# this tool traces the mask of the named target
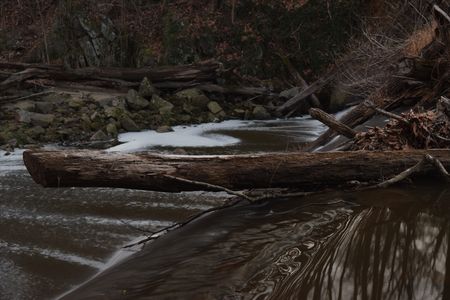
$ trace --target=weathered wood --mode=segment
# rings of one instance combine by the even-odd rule
[[[279,107],[277,108],[277,112],[282,113],[289,112],[296,108],[299,104],[303,100],[315,93],[319,91],[325,86],[334,78],[336,72],[332,72],[332,74],[325,77],[321,78],[310,85],[295,96],[290,99],[285,103]]]
[[[331,115],[319,109],[315,108],[311,108],[309,111],[310,116],[315,119],[323,123],[329,127],[331,129],[351,139],[355,137],[356,133],[356,131],[339,121]]]
[[[174,177],[203,182],[236,190],[256,188],[294,188],[308,191],[341,186],[355,180],[362,182],[373,181],[378,182],[395,175],[418,163],[427,153],[440,160],[446,168],[450,168],[450,150],[429,150],[370,152],[292,153],[277,153],[253,155],[223,156],[167,156],[152,154],[128,154],[97,151],[48,151],[32,150],[24,152],[25,165],[36,182],[46,187],[105,187],[128,188],[172,192],[189,191],[202,189],[202,187],[172,179]],[[430,165],[423,170],[433,170]]]
[[[216,79],[222,65],[214,60],[193,65],[171,66],[148,68],[149,67],[135,69],[131,68],[92,68],[70,69],[64,69],[60,66],[42,65],[30,65],[30,68],[26,68],[19,72],[13,74],[8,78],[0,83],[0,90],[4,90],[30,79],[41,78],[64,81],[96,80],[99,81],[111,81],[119,84],[122,82],[140,82],[146,76],[151,82],[178,81],[185,82],[193,81],[199,83]],[[14,66],[12,63],[0,63],[0,68],[3,64],[5,68]],[[28,66],[25,64],[18,64],[18,69],[23,66]]]

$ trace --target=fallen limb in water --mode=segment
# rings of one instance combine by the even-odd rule
[[[386,178],[391,177],[420,162],[426,153],[441,161],[445,168],[450,168],[450,150],[444,150],[426,150],[371,152],[362,151],[354,152],[310,153],[274,153],[254,155],[220,156],[173,156],[149,154],[128,154],[97,151],[48,151],[32,150],[24,152],[25,165],[36,182],[46,187],[106,187],[129,188],[170,192],[202,190],[215,190],[198,184],[181,181],[170,177],[180,178],[194,182],[202,182],[232,190],[238,190],[264,188],[289,188],[306,191],[320,190],[325,188],[344,187],[351,181],[368,182],[379,182]],[[425,173],[435,169],[427,165],[420,173]]]
[[[420,172],[424,169],[427,164],[433,165],[446,180],[450,182],[450,175],[440,161],[434,157],[426,153],[422,160],[412,167],[407,169],[401,173],[388,180],[382,182],[372,187],[373,188],[385,188],[404,180],[409,177],[416,173]]]
[[[310,116],[326,125],[331,129],[346,137],[350,139],[354,138],[356,134],[356,131],[339,121],[331,115],[319,109],[315,108],[311,108],[309,111]]]

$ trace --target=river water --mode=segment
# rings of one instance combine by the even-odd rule
[[[209,214],[145,246],[117,252],[120,247],[143,236],[146,231],[153,231],[185,219],[198,212],[218,206],[228,200],[223,193],[193,193],[173,194],[101,188],[44,189],[33,183],[22,164],[20,152],[0,157],[0,299],[50,299],[72,290],[65,299],[355,299],[446,299],[450,294],[450,260],[447,256],[450,225],[449,187],[437,181],[382,190],[353,193],[331,193],[296,199],[277,199],[250,205],[245,203]],[[171,151],[181,147],[189,153],[239,153],[293,149],[318,135],[324,128],[308,118],[286,121],[228,123],[206,128],[177,128],[170,138],[152,133],[122,137],[126,143],[120,151],[155,150]],[[184,142],[172,144],[165,141],[173,141],[177,135],[185,138]],[[198,148],[199,137],[208,138]],[[71,290],[86,281],[79,289]]]

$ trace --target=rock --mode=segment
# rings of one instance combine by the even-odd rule
[[[44,128],[49,126],[54,122],[55,118],[56,117],[52,114],[48,114],[32,113],[31,116],[31,123],[36,126],[40,126],[44,127]]]
[[[83,107],[84,103],[85,102],[81,99],[73,98],[75,99],[70,99],[68,102],[69,107],[73,108],[74,109],[78,109],[82,107]]]
[[[111,105],[114,107],[121,108],[119,109],[126,110],[126,100],[122,97],[116,97],[112,99]]]
[[[125,111],[118,107],[106,107],[104,112],[107,118],[113,118],[117,120],[120,119],[121,116],[125,114]]]
[[[177,119],[183,123],[189,123],[191,121],[192,117],[190,115],[186,114],[182,114],[180,115],[179,115]]]
[[[109,41],[111,42],[115,40],[117,36],[113,22],[109,18],[105,17],[104,17],[102,22],[101,25],[101,32],[104,37]]]
[[[173,109],[174,105],[168,101],[165,100],[159,96],[155,94],[154,93],[150,102],[150,109],[155,111],[159,111],[162,115],[171,113],[172,109]]]
[[[214,113],[208,112],[203,118],[205,122],[216,122],[220,121],[220,120],[217,115],[212,114]]]
[[[133,109],[138,110],[145,108],[149,106],[149,101],[144,98],[140,96],[136,90],[130,89],[127,94],[126,99],[126,101],[129,107]]]
[[[94,95],[93,97],[97,104],[102,107],[107,107],[112,105],[113,101],[115,98],[109,97],[99,97]]]
[[[188,100],[190,104],[196,107],[203,109],[207,107],[207,105],[210,101],[210,100],[207,96],[206,97],[202,91],[196,88],[193,88],[189,89],[183,90],[175,94],[176,97],[182,99]]]
[[[95,111],[90,115],[89,119],[90,117],[90,120],[95,121],[93,120],[99,119],[99,113],[96,111]]]
[[[141,97],[148,98],[152,97],[152,95],[156,93],[156,89],[155,88],[150,82],[146,76],[142,81],[139,88],[139,94]]]
[[[106,131],[108,134],[109,135],[115,137],[118,135],[118,131],[116,125],[114,123],[110,123],[106,125]]]
[[[241,118],[246,116],[246,110],[238,108],[237,108],[233,110],[233,113],[238,116],[241,117]]]
[[[108,137],[102,130],[98,130],[95,134],[91,136],[90,140],[95,141],[103,141],[108,139]]]
[[[26,134],[34,139],[38,139],[43,135],[44,135],[46,131],[45,130],[43,127],[39,126],[34,126],[26,131]]]
[[[7,145],[2,145],[0,148],[2,150],[6,152],[4,155],[7,156],[11,154],[11,152],[14,152],[14,147],[10,144],[5,144]]]
[[[207,105],[207,106],[209,110],[212,114],[217,115],[222,113],[224,114],[222,107],[215,101],[210,101]]]
[[[16,108],[24,111],[33,112],[36,110],[36,106],[35,102],[31,101],[22,101],[20,102],[19,102],[14,105],[15,107]]]
[[[121,127],[127,131],[139,131],[140,129],[136,123],[129,117],[125,115],[120,119]]]
[[[54,107],[53,103],[47,102],[37,102],[35,103],[36,107],[36,112],[47,114],[51,112],[53,112],[52,111]]]
[[[100,61],[98,56],[97,55],[95,48],[92,42],[91,38],[89,38],[88,36],[78,39],[79,44],[84,54],[84,57],[88,64],[88,66],[98,66],[100,65]]]
[[[55,116],[51,114],[44,114],[34,113],[23,110],[19,110],[16,115],[16,120],[22,123],[32,124],[36,126],[48,127],[55,120]]]
[[[174,154],[179,155],[186,155],[188,154],[187,151],[181,148],[176,148],[173,152]]]
[[[165,125],[163,126],[161,126],[156,129],[156,132],[161,133],[173,132],[174,131],[172,127]]]
[[[256,105],[258,106],[255,106],[252,112],[253,118],[261,120],[270,119],[271,117],[270,113],[262,106],[260,105]]]
[[[16,114],[16,119],[18,122],[25,123],[31,123],[31,113],[27,111],[23,110],[19,110]]]

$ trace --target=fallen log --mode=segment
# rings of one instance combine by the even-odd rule
[[[28,150],[23,155],[25,164],[34,181],[46,187],[104,187],[127,188],[171,192],[202,190],[209,190],[192,182],[202,182],[235,190],[258,188],[292,188],[310,191],[336,187],[342,187],[356,180],[360,182],[379,182],[391,177],[413,166],[422,160],[426,153],[441,161],[445,168],[450,168],[450,150],[426,150],[369,152],[363,151],[353,152],[305,153],[275,153],[252,155],[222,156],[173,156],[139,153],[141,154],[129,154],[99,151],[76,150],[58,151]],[[425,166],[421,173],[433,170],[433,166]],[[186,180],[176,180],[181,178]]]
[[[215,61],[209,61],[193,65],[169,66],[150,68],[147,67],[134,69],[132,68],[92,68],[70,69],[65,69],[60,66],[44,65],[37,65],[17,64],[17,70],[24,66],[29,66],[29,68],[22,69],[20,72],[14,73],[11,76],[0,83],[0,91],[5,90],[22,82],[31,79],[42,78],[63,81],[75,81],[86,80],[109,81],[116,83],[120,81],[127,82],[140,82],[145,76],[152,82],[176,81],[180,82],[193,81],[199,83],[216,79],[221,68],[221,64]],[[11,63],[0,63],[1,66],[12,68],[15,65]]]
[[[344,124],[339,121],[331,115],[319,109],[315,108],[311,108],[309,111],[310,116],[326,125],[331,129],[342,135],[343,135],[350,139],[354,138],[356,134],[356,131]]]
[[[277,108],[277,112],[282,113],[290,112],[296,108],[303,100],[319,91],[325,86],[332,80],[333,80],[336,74],[336,71],[333,71],[331,74],[316,81],[304,89],[299,93],[295,96],[290,99],[285,103]]]

